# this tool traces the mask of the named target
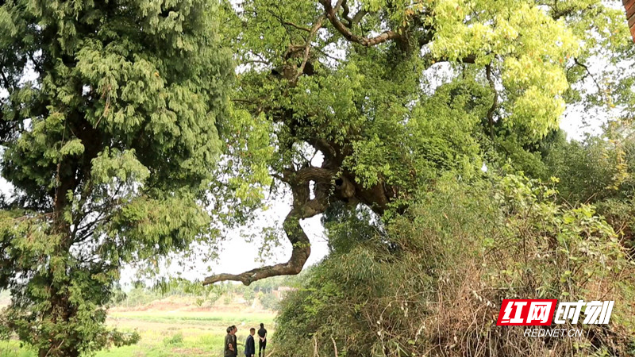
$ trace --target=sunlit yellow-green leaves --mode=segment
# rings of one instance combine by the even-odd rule
[[[555,20],[542,9],[531,2],[521,1],[469,1],[444,0],[435,2],[434,9],[436,15],[432,20],[438,29],[435,40],[430,47],[438,57],[446,57],[456,60],[472,55],[476,55],[476,62],[484,65],[491,63],[493,68],[501,72],[502,82],[500,88],[509,99],[502,105],[509,113],[505,119],[511,125],[520,124],[529,128],[528,133],[537,138],[544,136],[548,131],[557,128],[560,117],[564,111],[563,93],[569,86],[565,74],[565,64],[578,53],[578,39],[571,30],[566,27],[564,22]]]

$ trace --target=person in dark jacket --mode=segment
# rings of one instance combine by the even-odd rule
[[[234,357],[236,357],[238,354],[237,341],[237,335],[236,337],[237,331],[237,327],[234,325],[232,325],[233,332],[232,334],[233,338],[234,352]]]
[[[244,353],[246,357],[255,357],[255,342],[254,338],[255,332],[255,328],[251,328],[250,330],[250,334],[247,338],[245,345],[245,349]]]
[[[259,357],[261,357],[264,353],[266,357],[266,354],[265,352],[267,340],[267,331],[264,327],[263,323],[260,324],[260,329],[258,330],[259,342]]]

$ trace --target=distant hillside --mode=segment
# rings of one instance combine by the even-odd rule
[[[124,302],[110,309],[111,312],[139,311],[150,312],[231,312],[252,313],[271,312],[271,310],[264,309],[260,303],[256,300],[251,304],[247,304],[243,298],[239,296],[234,296],[228,301],[217,301],[211,304],[209,301],[203,302],[193,297],[186,297],[171,296],[160,299],[157,299],[141,305],[128,305]]]
[[[280,301],[286,293],[295,289],[289,287],[279,287],[270,291],[254,293],[248,290],[244,291],[226,291],[220,294],[211,294],[201,293],[197,294],[172,291],[166,294],[158,294],[154,291],[145,289],[135,289],[118,297],[111,308],[111,312],[134,311],[142,311],[159,312],[164,311],[177,312],[216,312],[269,313],[276,312]]]

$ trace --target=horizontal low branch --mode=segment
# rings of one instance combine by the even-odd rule
[[[301,219],[308,218],[324,212],[326,209],[326,205],[315,199],[307,201],[304,205],[294,207],[286,217],[283,224],[283,228],[292,246],[292,255],[288,262],[274,265],[257,268],[240,274],[219,274],[208,277],[203,280],[203,285],[208,285],[223,281],[239,281],[247,286],[256,281],[270,277],[285,275],[296,275],[300,273],[309,257],[311,252],[311,248],[310,241],[300,224]]]

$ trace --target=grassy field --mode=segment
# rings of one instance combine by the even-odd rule
[[[211,357],[222,356],[225,331],[227,326],[234,325],[238,326],[239,357],[243,351],[241,346],[249,332],[250,327],[257,327],[260,322],[265,324],[270,336],[274,330],[273,321],[275,314],[266,312],[256,313],[239,312],[234,314],[226,312],[153,311],[116,311],[109,314],[108,325],[123,331],[137,331],[141,336],[141,340],[137,345],[111,349],[97,353],[97,357],[170,357],[207,356]],[[18,341],[0,341],[0,357],[36,357],[36,352],[26,347],[20,348]]]

